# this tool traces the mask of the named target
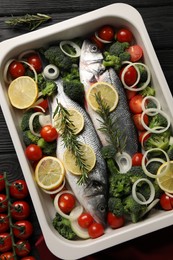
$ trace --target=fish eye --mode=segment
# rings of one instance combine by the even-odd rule
[[[100,204],[99,206],[98,204],[98,208],[100,212],[105,212],[106,209],[104,205]]]
[[[90,46],[90,51],[93,53],[97,52],[98,50],[97,46],[93,44]]]

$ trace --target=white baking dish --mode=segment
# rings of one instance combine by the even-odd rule
[[[136,42],[142,46],[144,52],[145,62],[150,68],[152,75],[153,86],[155,87],[157,95],[162,105],[163,110],[169,114],[172,122],[173,114],[172,105],[173,100],[168,86],[150,40],[143,21],[139,13],[131,6],[124,4],[114,4],[97,10],[36,31],[11,39],[5,41],[0,44],[0,102],[18,157],[24,175],[27,183],[46,243],[51,252],[62,259],[77,259],[126,241],[168,226],[173,224],[173,211],[166,212],[164,211],[153,211],[146,220],[133,224],[127,224],[122,228],[115,230],[107,229],[104,235],[97,239],[93,239],[74,241],[69,241],[62,238],[52,226],[52,219],[56,213],[50,198],[37,187],[32,175],[32,169],[25,157],[19,124],[20,113],[11,106],[8,99],[7,91],[7,87],[4,82],[3,77],[3,70],[6,63],[9,59],[16,56],[24,50],[38,48],[56,40],[69,39],[89,33],[95,30],[102,25],[109,24],[129,28],[135,36]]]

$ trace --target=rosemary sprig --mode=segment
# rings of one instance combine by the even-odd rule
[[[124,133],[119,131],[117,120],[113,120],[115,119],[111,116],[110,109],[109,105],[101,98],[100,92],[98,92],[95,96],[97,102],[99,107],[97,111],[97,112],[100,116],[102,120],[100,120],[98,119],[101,125],[99,129],[102,132],[106,135],[108,139],[107,141],[112,145],[113,145],[116,151],[122,153],[126,145],[127,136],[124,136]]]
[[[57,113],[59,117],[60,115],[61,120],[61,124],[60,128],[61,136],[63,140],[64,144],[67,149],[71,151],[71,153],[75,156],[76,162],[80,169],[82,174],[77,183],[79,184],[83,184],[87,180],[88,176],[88,171],[89,173],[88,167],[83,156],[82,146],[80,142],[78,141],[76,136],[74,133],[74,131],[71,126],[73,124],[69,117],[70,117],[70,115],[67,109],[62,106],[63,105],[57,102],[58,104],[53,116],[55,116]]]
[[[5,23],[9,25],[14,27],[16,26],[20,26],[20,25],[28,27],[30,31],[34,30],[43,23],[51,19],[51,17],[45,14],[38,13],[34,15],[28,14],[27,14],[23,16],[17,17],[13,17],[13,15],[11,19],[5,21]]]

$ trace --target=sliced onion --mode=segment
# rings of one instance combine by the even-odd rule
[[[159,148],[153,148],[149,150],[144,153],[142,160],[142,168],[145,173],[145,174],[151,178],[158,178],[164,175],[168,169],[170,165],[170,161],[168,156],[166,152],[163,150]],[[158,152],[156,151],[162,152],[165,156],[167,164],[167,167],[166,165],[165,170],[161,172],[161,173],[157,175],[153,174],[147,170],[146,165],[146,161],[148,160],[146,160],[149,153],[153,152],[154,151]],[[158,158],[155,158],[156,161],[158,161]],[[154,158],[151,159],[154,161]]]
[[[173,136],[171,136],[169,141],[169,145],[173,145]]]
[[[50,64],[46,66],[43,71],[43,76],[48,79],[53,80],[57,78],[58,78],[58,77],[60,73],[60,72],[57,66],[53,65],[54,64]]]
[[[97,30],[95,33],[95,37],[101,42],[107,44],[107,43],[111,43],[113,41],[109,41],[101,39],[98,35],[98,34]]]
[[[55,190],[51,191],[43,189],[42,190],[46,193],[52,195],[50,194],[55,194],[59,192],[64,188],[66,182],[64,177],[63,183],[59,186],[61,187],[59,187]]]
[[[16,59],[10,59],[10,61],[9,59],[5,65],[3,73],[3,76],[5,83],[10,84],[12,80],[12,79],[9,74],[8,71],[10,64]]]
[[[89,233],[88,235],[88,230],[80,227],[80,225],[78,223],[77,219],[72,221],[71,222],[71,227],[75,234],[79,237],[83,239],[87,239],[90,238]]]
[[[46,125],[50,125],[51,123],[51,118],[50,114],[46,115],[42,114],[39,116],[39,122],[42,127]]]
[[[21,55],[18,56],[18,60],[21,60],[22,59],[29,54],[33,53],[37,53],[36,52],[35,50],[27,50],[25,51],[19,54]]]
[[[141,105],[143,111],[147,109],[145,106],[145,104],[147,100],[151,100],[154,101],[154,102],[157,107],[156,109],[161,110],[161,105],[158,99],[152,96],[147,96],[143,98]],[[155,115],[155,112],[150,113],[152,114],[147,114],[152,116]]]
[[[142,217],[147,213],[150,211],[152,210],[150,209],[153,209],[157,204],[160,200],[158,199],[153,200],[149,205],[148,204],[146,211],[140,216]]]
[[[73,57],[79,57],[81,53],[81,50],[79,46],[75,43],[71,41],[61,41],[60,43],[60,47],[63,52],[68,56]],[[68,45],[72,46],[75,50],[76,52],[76,54],[72,55],[67,52],[63,49],[63,45]]]
[[[40,137],[41,136],[40,133],[35,132],[33,128],[33,121],[35,117],[35,116],[39,115],[43,115],[43,113],[41,112],[36,112],[32,114],[29,119],[29,128],[32,134],[34,134],[36,136]]]
[[[140,178],[142,179],[139,179],[133,184],[132,189],[132,195],[135,201],[140,204],[143,205],[144,205],[148,204],[152,202],[155,196],[155,190],[153,185],[151,181],[145,178]],[[140,200],[138,195],[137,194],[136,190],[137,184],[141,182],[142,181],[147,182],[150,188],[150,192],[151,191],[149,199],[144,201],[143,199],[141,200]]]
[[[30,67],[30,68],[33,72],[34,74],[35,82],[39,81],[36,79],[38,79],[36,70],[35,69],[32,65],[27,62],[23,60],[18,61],[22,63],[23,63]]]
[[[169,116],[164,112],[162,110],[155,108],[149,108],[147,109],[146,109],[142,112],[141,117],[141,121],[142,125],[145,129],[150,131],[152,133],[162,133],[166,131],[170,126],[170,122],[171,124]],[[155,115],[159,113],[167,120],[167,126],[165,127],[159,127],[160,129],[155,128],[151,128],[145,124],[144,119],[144,115],[151,115],[151,113],[155,113],[153,114]]]
[[[84,210],[82,205],[79,205],[74,208],[72,210],[69,215],[70,215],[70,220],[73,221],[71,220],[75,220],[83,213],[83,209]]]
[[[115,157],[116,163],[118,164],[120,172],[122,173],[126,173],[127,171],[131,169],[132,165],[132,161],[131,157],[128,153],[124,152],[120,153],[117,153]]]
[[[146,131],[143,135],[141,141],[141,145],[144,150],[144,140],[146,136],[150,134],[150,131]]]

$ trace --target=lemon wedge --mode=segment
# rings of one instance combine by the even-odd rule
[[[159,168],[157,172],[157,175],[161,174],[164,170],[166,170],[164,174],[161,176],[157,178],[158,185],[159,185],[162,190],[169,193],[173,193],[173,161],[169,161],[171,162],[166,162],[162,164]],[[169,163],[168,169],[166,171],[167,164]]]

